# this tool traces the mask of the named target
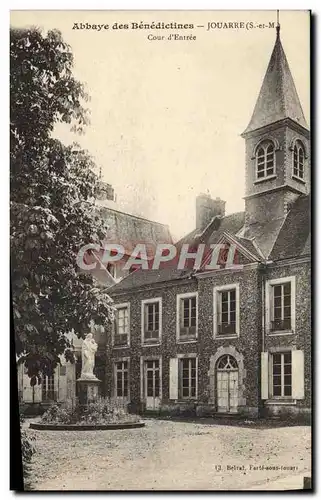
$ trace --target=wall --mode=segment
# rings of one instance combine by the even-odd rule
[[[287,264],[281,262],[267,267],[266,279],[272,279],[295,276],[295,305],[295,330],[293,334],[272,336],[266,333],[264,337],[264,350],[270,351],[274,348],[290,348],[304,351],[304,399],[298,399],[295,404],[287,407],[266,404],[266,413],[271,414],[288,413],[289,415],[309,412],[312,404],[311,385],[312,374],[311,369],[311,275],[310,262],[295,263],[295,262]]]
[[[198,353],[198,404],[202,406],[205,412],[206,406],[214,408],[216,396],[211,395],[209,374],[211,361],[217,353],[229,353],[238,357],[243,365],[239,406],[242,412],[257,415],[260,403],[257,376],[259,368],[262,314],[261,301],[261,280],[257,267],[241,271],[216,271],[213,276],[204,279],[194,280],[189,284],[170,286],[160,289],[148,289],[131,294],[114,297],[115,304],[130,301],[130,322],[131,344],[130,348],[116,349],[111,347],[109,341],[107,347],[107,377],[106,382],[108,395],[112,395],[112,361],[116,359],[130,356],[130,388],[131,400],[136,406],[140,406],[140,356],[162,356],[162,406],[167,409],[175,407],[175,403],[169,399],[169,366],[170,358],[189,353]],[[241,301],[240,310],[240,334],[238,338],[213,338],[213,287],[222,285],[239,283]],[[176,294],[198,291],[198,341],[181,344],[176,342]],[[162,297],[163,310],[162,341],[161,346],[147,347],[141,347],[141,299]],[[178,403],[181,408],[188,406],[188,401]],[[192,407],[196,402],[191,400]],[[110,332],[108,339],[112,338]]]
[[[311,375],[310,357],[311,353],[310,342],[310,284],[309,263],[298,262],[286,265],[275,264],[265,267],[256,263],[244,265],[243,270],[219,270],[190,281],[146,289],[113,296],[115,303],[130,302],[130,326],[131,344],[129,348],[116,349],[111,346],[111,331],[107,336],[106,393],[112,397],[112,362],[118,358],[130,358],[130,399],[136,409],[141,408],[140,377],[140,356],[162,356],[162,410],[170,412],[190,409],[200,414],[208,414],[216,411],[215,366],[220,356],[228,353],[236,358],[239,366],[239,412],[254,417],[267,412],[267,407],[261,398],[261,351],[276,346],[282,347],[288,343],[305,352],[305,398],[294,405],[285,407],[268,409],[271,414],[276,412],[297,414],[308,411],[311,405],[310,383]],[[265,306],[263,300],[264,280],[289,276],[296,275],[296,334],[292,337],[269,337],[263,334],[263,327],[265,319]],[[239,284],[240,304],[240,335],[236,338],[213,338],[213,287],[225,285]],[[169,399],[169,364],[171,358],[188,353],[196,353],[198,357],[198,401],[174,401]],[[198,291],[198,341],[179,345],[176,341],[176,294]],[[163,310],[162,341],[161,346],[141,347],[141,300],[162,297]]]

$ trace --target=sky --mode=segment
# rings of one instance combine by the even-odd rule
[[[66,144],[76,140],[93,155],[105,181],[113,185],[117,196],[116,208],[160,222],[168,224],[175,240],[195,228],[195,199],[200,192],[208,192],[214,197],[218,196],[226,201],[226,213],[244,210],[245,143],[240,135],[249,123],[275,41],[275,29],[257,27],[252,29],[232,28],[207,30],[208,22],[253,22],[256,26],[276,21],[276,11],[254,11],[29,11],[11,12],[11,26],[37,26],[46,31],[53,28],[61,30],[64,40],[71,45],[74,56],[74,76],[84,84],[90,96],[90,123],[84,136],[76,136],[64,125],[57,126],[55,134]],[[280,11],[281,38],[306,118],[309,124],[310,63],[309,58],[309,15],[307,11]],[[148,23],[161,21],[202,25],[206,27],[183,30],[111,29],[98,31],[73,29],[74,23],[105,24],[140,22]],[[196,35],[196,40],[183,41],[166,39],[170,33]],[[149,41],[149,34],[165,36],[165,40]]]

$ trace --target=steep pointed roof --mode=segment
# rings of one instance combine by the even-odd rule
[[[293,79],[280,38],[280,30],[277,26],[277,35],[275,44],[265,76],[262,85],[250,122],[243,134],[247,133],[286,118],[289,118],[300,124],[304,128],[308,129],[307,125]]]

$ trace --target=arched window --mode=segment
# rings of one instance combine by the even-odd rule
[[[223,370],[225,371],[238,369],[238,366],[236,361],[234,357],[228,354],[227,355],[223,355],[218,361],[217,366],[217,370]]]
[[[294,145],[293,152],[293,176],[294,176],[300,179],[304,179],[304,148],[301,142],[300,141],[296,141]]]
[[[273,142],[268,140],[262,142],[259,146],[256,151],[256,161],[257,175],[257,179],[261,179],[266,178],[275,174],[275,148]]]

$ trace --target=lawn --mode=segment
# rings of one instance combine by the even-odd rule
[[[266,487],[275,480],[300,475],[310,475],[311,467],[311,459],[310,426],[276,427],[261,428],[256,426],[232,426],[203,423],[156,420],[146,420],[146,427],[129,430],[95,431],[32,431],[36,436],[37,453],[33,457],[29,479],[29,488],[35,490],[142,490],[216,490]]]

